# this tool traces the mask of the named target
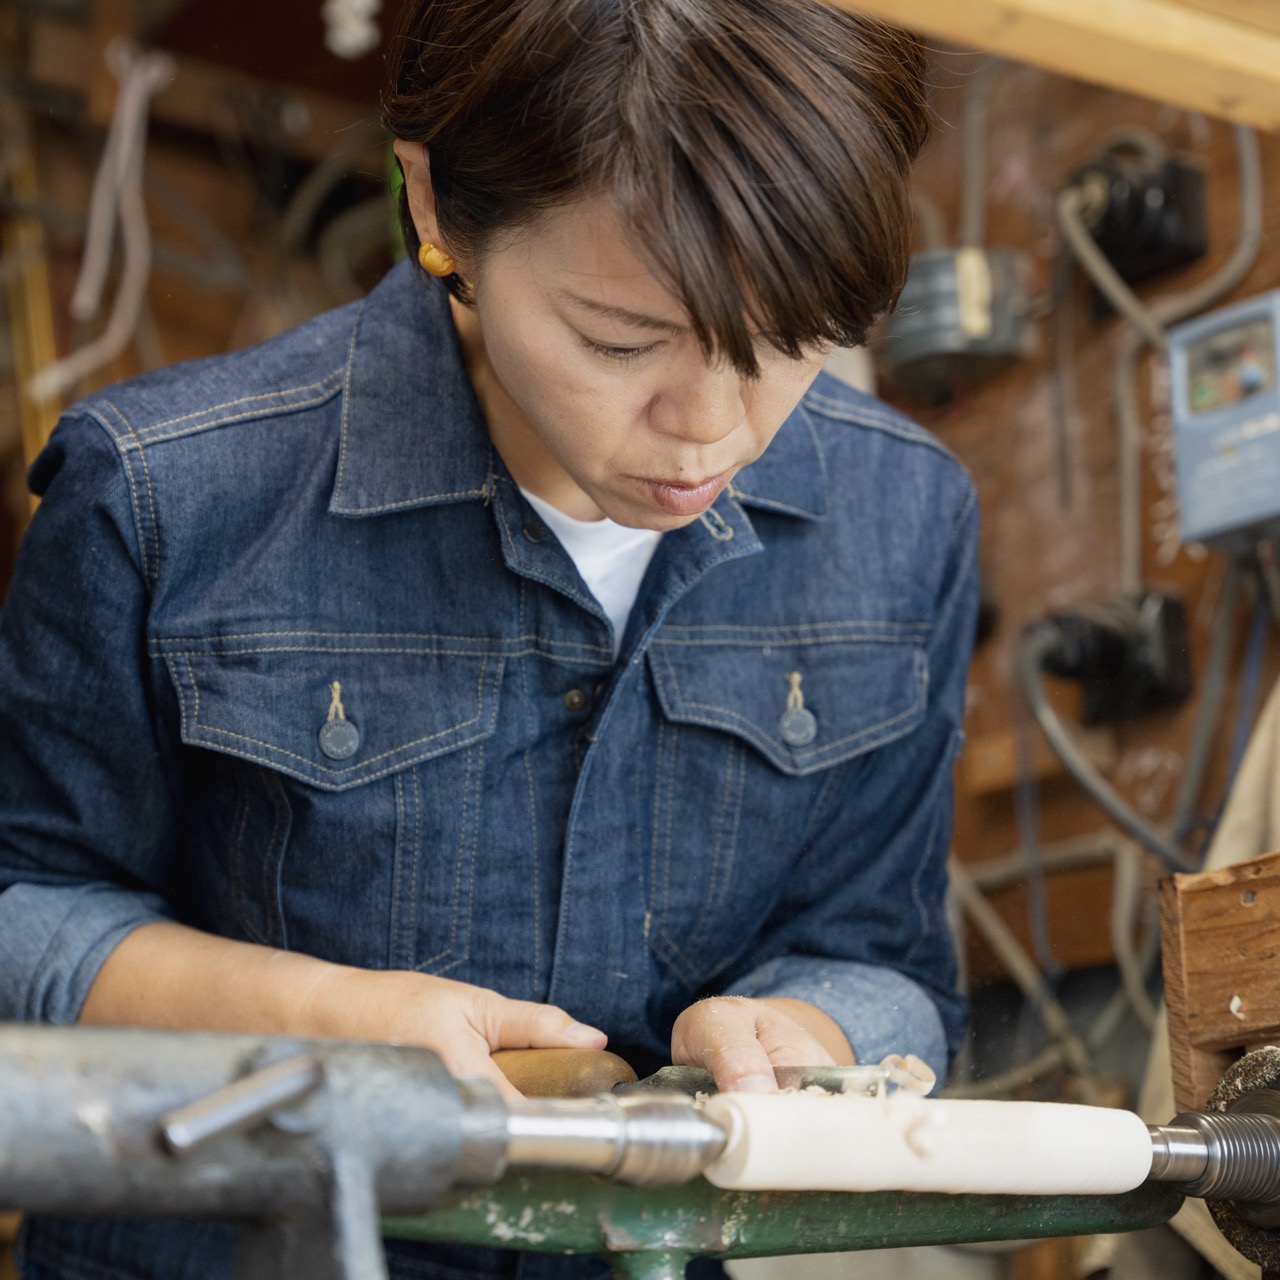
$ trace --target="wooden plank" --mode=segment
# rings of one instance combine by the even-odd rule
[[[1273,34],[1280,35],[1280,9],[1275,0],[1177,0],[1185,7],[1205,12],[1247,26],[1251,26]]]
[[[1277,1039],[1280,1029],[1280,853],[1250,861],[1195,875],[1175,875],[1162,884],[1162,952],[1175,1102],[1180,1111],[1200,1108],[1239,1048]]]
[[[5,219],[0,227],[0,244],[6,260],[16,265],[5,283],[25,462],[30,465],[43,447],[57,422],[61,402],[33,399],[27,390],[31,377],[57,359],[44,228],[35,217],[14,217]],[[15,139],[17,154],[9,179],[14,196],[32,201],[39,195],[35,161],[25,120],[14,107],[0,115],[9,136]],[[29,502],[33,511],[37,501],[33,496]]]
[[[289,117],[297,126],[287,139],[288,146],[301,158],[317,159],[328,153],[351,126],[376,115],[376,104],[371,101],[366,110],[313,91],[274,84],[195,58],[175,55],[176,71],[173,83],[153,98],[150,113],[157,120],[211,134],[225,134],[233,122],[232,104],[238,101],[264,101],[271,97],[291,103]],[[29,24],[28,76],[33,82],[81,96],[96,73],[90,32],[75,22],[36,16]]]
[[[104,130],[110,122],[117,94],[118,82],[107,66],[107,49],[116,39],[134,39],[137,32],[134,0],[93,0],[90,15],[90,28],[88,61],[90,73],[87,81],[88,111],[90,123]]]
[[[1203,1109],[1210,1093],[1232,1060],[1229,1053],[1209,1054],[1192,1046],[1189,1034],[1181,908],[1178,882],[1190,878],[1175,875],[1161,885],[1161,948],[1174,1104],[1178,1113]]]
[[[1271,130],[1280,129],[1280,36],[1169,0],[972,0],[828,0],[844,8],[869,13],[919,31],[1089,81]]]
[[[20,1280],[13,1259],[12,1243],[16,1238],[19,1221],[18,1214],[0,1213],[0,1280]]]
[[[960,786],[972,794],[979,795],[1010,789],[1016,785],[1022,773],[1018,732],[1012,728],[1005,728],[970,737],[959,762],[957,779]],[[1071,736],[1088,760],[1104,773],[1109,773],[1116,766],[1119,755],[1114,731],[1107,728],[1072,728]],[[1033,772],[1038,780],[1066,775],[1066,768],[1037,728],[1034,732],[1032,759]]]
[[[1280,874],[1280,853],[1184,879],[1179,888],[1184,955],[1183,966],[1190,1043],[1200,1049],[1223,1049],[1270,1040],[1280,1034]]]
[[[1009,1260],[1008,1280],[1073,1280],[1078,1273],[1080,1250],[1079,1238],[1066,1237],[1031,1243],[1017,1250]]]

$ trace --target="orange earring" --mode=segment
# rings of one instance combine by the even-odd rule
[[[429,242],[423,242],[420,246],[418,253],[418,261],[422,268],[431,275],[438,277],[444,277],[455,273],[457,264],[454,258]]]

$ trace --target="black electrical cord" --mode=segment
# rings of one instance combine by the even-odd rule
[[[1050,621],[1032,625],[1024,634],[1017,654],[1017,670],[1031,711],[1053,749],[1076,780],[1115,822],[1154,854],[1171,871],[1189,871],[1195,868],[1182,850],[1131,806],[1105,779],[1079,749],[1047,696],[1043,682],[1043,674],[1047,664],[1062,650],[1063,635],[1057,623]]]

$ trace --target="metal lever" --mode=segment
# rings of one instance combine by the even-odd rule
[[[217,1137],[254,1128],[280,1109],[302,1101],[319,1087],[324,1077],[323,1067],[317,1059],[301,1055],[254,1072],[197,1101],[165,1115],[161,1121],[161,1132],[165,1147],[174,1155],[185,1155]]]

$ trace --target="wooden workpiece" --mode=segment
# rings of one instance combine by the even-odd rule
[[[626,1061],[609,1051],[545,1048],[497,1050],[492,1054],[493,1061],[516,1088],[527,1097],[587,1097],[610,1092],[616,1084],[636,1082],[636,1074]]]
[[[1179,1111],[1202,1109],[1230,1062],[1246,1047],[1275,1041],[1280,1035],[1280,852],[1209,872],[1175,875],[1162,885],[1162,949],[1175,1105]]]

